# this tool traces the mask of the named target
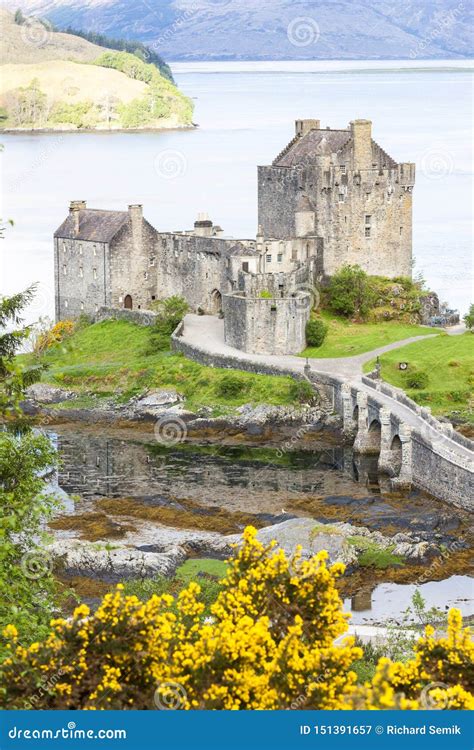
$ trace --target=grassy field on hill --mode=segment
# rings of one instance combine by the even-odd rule
[[[451,415],[474,423],[474,336],[471,332],[456,336],[440,336],[435,339],[417,342],[385,354],[380,358],[383,379],[394,385],[405,389],[412,399],[423,405],[430,406],[434,414]],[[407,379],[410,373],[421,372],[426,374],[426,385],[416,389],[407,387]],[[399,362],[408,362],[406,374],[398,368]],[[374,360],[366,365],[366,371],[372,369],[374,365]]]
[[[293,379],[260,375],[201,366],[179,354],[165,351],[149,355],[147,351],[150,333],[149,329],[123,321],[107,321],[86,327],[72,334],[69,338],[47,350],[40,360],[49,367],[43,377],[44,381],[75,390],[85,395],[91,393],[103,397],[115,395],[123,401],[150,388],[174,388],[185,396],[187,406],[192,409],[202,406],[213,406],[218,412],[221,407],[237,406],[247,403],[262,403],[282,405],[295,403]],[[21,361],[31,364],[33,355],[22,355]]]
[[[436,330],[418,325],[395,321],[371,323],[354,323],[347,319],[333,315],[326,311],[322,311],[320,316],[329,327],[326,339],[320,347],[309,347],[302,352],[301,356],[318,358],[349,357],[368,352],[372,350],[407,338],[433,334]]]
[[[170,79],[167,66],[163,63],[163,75],[157,63],[147,63],[138,54],[106,49],[74,35],[56,32],[46,23],[29,19],[20,25],[13,21],[13,16],[5,11],[0,11],[5,41],[2,45],[0,87],[0,127],[9,130],[51,129],[56,130],[97,129],[157,129],[191,125],[193,108],[192,101],[182,94]]]

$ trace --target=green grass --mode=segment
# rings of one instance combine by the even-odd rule
[[[434,414],[450,414],[455,411],[459,413],[460,417],[474,422],[473,405],[474,370],[474,336],[470,332],[457,336],[440,336],[434,339],[414,343],[382,355],[380,359],[382,367],[381,373],[384,380],[397,387],[405,388],[405,375],[398,367],[399,362],[406,361],[410,371],[419,370],[426,372],[429,378],[428,385],[421,390],[406,389],[409,396],[418,403],[431,407]],[[374,361],[367,363],[364,369],[368,371],[374,367]]]
[[[234,371],[233,375],[238,376],[241,386],[239,392],[232,395],[221,384],[229,378],[230,370],[202,366],[178,354],[166,351],[148,355],[149,329],[124,321],[109,320],[80,329],[74,333],[66,340],[48,350],[39,360],[48,367],[43,376],[43,381],[77,391],[85,397],[94,394],[100,397],[113,396],[124,402],[150,388],[173,388],[184,395],[187,408],[192,410],[204,406],[212,406],[216,414],[225,412],[226,408],[239,406],[245,403],[283,405],[292,404],[291,388],[294,381],[291,377],[268,376]],[[22,355],[19,359],[25,364],[32,364],[33,355]],[[70,402],[71,409],[78,406],[77,402]]]
[[[371,323],[355,323],[340,317],[335,316],[326,311],[322,311],[321,316],[329,328],[325,341],[320,347],[307,347],[300,356],[319,358],[331,358],[355,356],[403,339],[418,336],[433,334],[433,329],[417,325],[394,321]]]
[[[358,562],[361,567],[373,567],[383,570],[394,565],[398,565],[403,564],[403,558],[393,554],[393,549],[395,545],[387,548],[383,548],[367,538],[362,536],[354,535],[347,538],[348,543],[355,547],[358,553]]]
[[[221,589],[220,581],[226,573],[227,564],[219,560],[204,558],[200,559],[189,559],[178,568],[174,577],[168,578],[158,575],[152,578],[124,581],[124,594],[129,595],[136,595],[141,601],[146,601],[153,595],[172,594],[175,598],[192,581],[197,582],[201,588],[200,600],[206,605],[204,614],[209,615],[211,605],[216,599]]]

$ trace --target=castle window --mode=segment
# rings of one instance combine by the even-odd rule
[[[347,223],[347,217],[345,214],[344,218],[344,222]]]
[[[267,263],[271,263],[272,259],[272,255],[271,254],[267,254],[266,257],[266,261]]]
[[[339,195],[339,201],[340,203],[344,202],[344,195],[345,194],[341,193]]]
[[[95,268],[93,268],[93,279],[96,280],[97,280],[97,269]]]
[[[82,265],[79,269],[79,277],[82,278],[83,278],[84,274],[83,272],[83,268]]]
[[[278,253],[277,256],[277,262],[281,263],[283,260],[283,255],[282,253]]]
[[[151,298],[153,301],[156,300],[156,295],[152,295]]]
[[[370,226],[371,224],[371,215],[365,215],[365,224]]]
[[[402,232],[403,228],[401,225],[399,231],[400,235],[402,235]]]
[[[83,253],[83,251],[82,244],[79,244],[79,255],[82,255]]]
[[[64,307],[67,308],[68,308],[68,300],[64,300]]]
[[[93,255],[96,256],[97,254],[97,249],[96,245],[93,245]]]
[[[84,310],[84,302],[81,302],[80,307],[81,310]]]
[[[346,172],[346,165],[340,165],[340,167],[342,174],[345,174]]]
[[[67,249],[66,243],[63,243],[63,253],[66,253]]]
[[[245,261],[246,262],[242,262],[242,269],[244,272],[248,272],[249,270],[249,263]]]
[[[371,236],[371,227],[369,226],[365,226],[365,237],[367,238]]]
[[[297,261],[298,257],[298,252],[297,247],[293,247],[292,250],[292,259],[293,261]]]
[[[149,264],[151,267],[155,265],[155,256],[151,256],[149,260]]]
[[[144,279],[147,280],[148,278],[148,273],[146,270],[144,273]]]
[[[67,266],[65,265],[63,265],[63,275],[67,275]]]

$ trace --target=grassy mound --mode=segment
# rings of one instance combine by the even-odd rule
[[[404,388],[416,403],[431,407],[434,414],[457,415],[461,418],[474,422],[474,337],[470,332],[457,336],[441,335],[434,339],[414,343],[385,354],[381,357],[382,373],[383,379],[395,386]],[[412,376],[416,373],[423,373],[427,375],[422,382],[426,383],[423,388],[410,389],[407,384],[416,380]],[[408,369],[404,372],[399,369],[399,362],[408,362]],[[372,369],[374,365],[373,360],[365,366],[366,371]]]
[[[397,321],[373,322],[355,322],[332,314],[326,311],[322,311],[320,316],[328,326],[328,331],[323,344],[319,347],[307,347],[300,356],[320,358],[333,358],[354,356],[368,352],[372,350],[407,338],[433,334],[433,329],[414,324]]]
[[[239,388],[229,388],[229,370],[205,367],[169,351],[149,352],[150,329],[127,322],[110,320],[81,328],[59,344],[55,345],[42,354],[38,360],[48,367],[43,377],[44,381],[74,390],[83,396],[88,406],[92,405],[91,394],[101,397],[115,396],[121,403],[151,388],[174,388],[184,395],[186,406],[191,409],[207,406],[216,407],[216,414],[228,407],[235,407],[245,403],[282,405],[293,404],[293,378],[259,375],[239,371],[232,374],[239,379]],[[26,363],[39,362],[32,354],[20,358]],[[68,403],[75,408],[80,405],[76,401]]]

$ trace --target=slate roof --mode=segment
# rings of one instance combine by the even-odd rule
[[[253,256],[258,254],[256,250],[250,247],[245,246],[241,243],[237,243],[229,249],[229,254],[233,256]]]
[[[309,162],[312,156],[327,153],[337,153],[352,139],[352,133],[348,130],[313,129],[303,136],[295,139],[290,143],[288,148],[282,152],[273,163],[276,166],[289,167]]]
[[[118,211],[91,209],[81,209],[79,212],[79,232],[75,235],[73,217],[69,214],[67,218],[56,231],[54,236],[59,238],[101,242],[108,243],[129,220],[129,213],[126,211]]]

